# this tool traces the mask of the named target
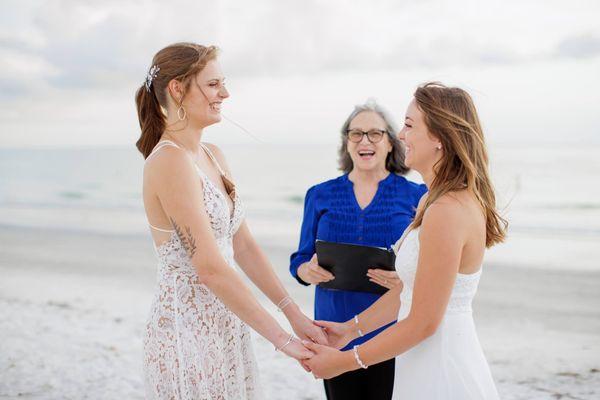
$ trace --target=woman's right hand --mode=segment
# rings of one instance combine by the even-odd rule
[[[294,358],[299,361],[305,360],[311,358],[314,354],[312,351],[307,349],[298,338],[294,338],[291,342],[283,347],[280,351],[290,357]]]
[[[314,321],[314,324],[325,329],[328,337],[328,345],[337,349],[341,349],[353,340],[359,336],[353,320],[350,320],[344,323],[340,323],[328,321]]]
[[[303,263],[298,269],[297,273],[300,278],[305,282],[311,284],[318,284],[322,282],[326,282],[334,279],[334,275],[328,271],[318,265],[317,255],[315,253],[310,261]]]

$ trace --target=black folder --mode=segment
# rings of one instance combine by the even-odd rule
[[[317,257],[319,265],[333,274],[335,278],[331,281],[319,283],[319,286],[324,288],[351,291],[367,292],[378,294],[384,294],[388,289],[370,281],[367,275],[368,269],[377,268],[391,271],[395,271],[395,254],[392,249],[387,249],[380,247],[368,246],[352,244],[330,242],[318,240],[315,243]]]

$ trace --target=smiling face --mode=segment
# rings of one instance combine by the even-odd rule
[[[440,140],[433,136],[429,131],[424,120],[423,114],[417,105],[414,99],[409,105],[406,114],[404,128],[398,133],[398,139],[404,142],[405,146],[405,164],[410,168],[414,169],[423,175],[428,173],[433,170],[433,166],[441,159],[443,150]]]
[[[221,120],[221,107],[223,100],[230,96],[225,86],[224,78],[218,60],[214,59],[207,62],[206,67],[192,79],[188,91],[183,100],[183,106],[192,125],[200,127],[205,127],[218,122]]]
[[[392,148],[387,132],[386,124],[384,120],[378,113],[371,111],[363,111],[356,115],[349,124],[348,131],[360,131],[364,132],[375,131],[383,132],[381,140],[372,144],[364,134],[360,142],[356,143],[347,138],[347,150],[353,162],[353,168],[365,171],[370,171],[378,169],[385,169],[386,165],[386,159]]]

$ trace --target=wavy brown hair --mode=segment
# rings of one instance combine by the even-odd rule
[[[170,81],[175,79],[183,83],[185,93],[189,88],[193,78],[197,74],[203,70],[207,62],[216,58],[218,51],[217,47],[213,46],[208,47],[193,43],[182,42],[170,45],[157,52],[152,61],[152,67],[160,68],[152,80],[148,91],[145,83],[136,91],[135,100],[141,132],[140,138],[136,141],[136,146],[146,159],[159,140],[166,127],[166,118],[165,111],[167,107],[167,86]]]
[[[501,217],[496,209],[496,200],[488,169],[489,162],[482,129],[477,112],[471,97],[467,92],[459,88],[445,86],[437,82],[430,82],[418,87],[414,95],[417,106],[423,114],[424,120],[430,134],[442,142],[443,156],[434,166],[435,177],[429,189],[429,193],[424,205],[416,214],[412,226],[417,227],[421,225],[424,214],[428,207],[446,193],[462,190],[470,190],[475,196],[483,210],[486,218],[486,248],[504,241],[508,222]]]

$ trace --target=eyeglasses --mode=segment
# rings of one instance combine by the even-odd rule
[[[377,129],[372,129],[366,132],[358,129],[349,129],[346,133],[348,140],[354,143],[358,143],[362,141],[363,137],[366,135],[369,142],[372,143],[377,143],[381,141],[385,135],[386,131]]]

